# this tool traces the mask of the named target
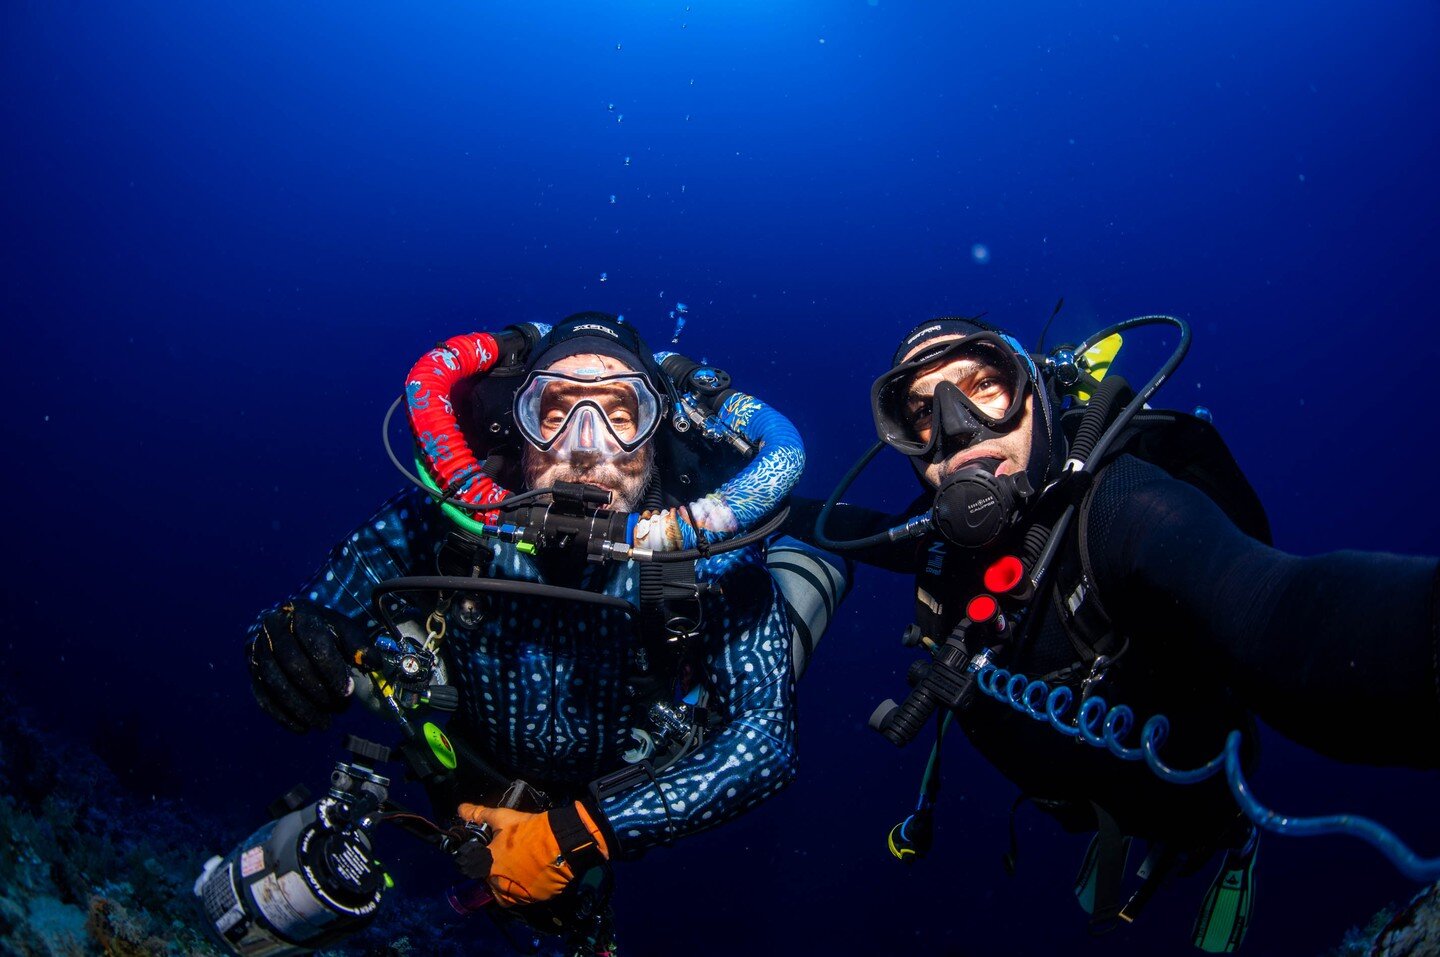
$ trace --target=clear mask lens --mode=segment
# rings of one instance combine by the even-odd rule
[[[586,375],[584,371],[577,373],[532,372],[516,395],[514,420],[527,441],[541,451],[612,456],[632,452],[649,439],[659,424],[661,399],[645,377],[634,373]]]
[[[614,431],[605,425],[605,418],[597,406],[587,401],[575,406],[564,425],[555,436],[549,452],[565,461],[574,455],[594,455],[606,458],[614,458],[624,453]]]

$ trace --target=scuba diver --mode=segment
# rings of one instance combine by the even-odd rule
[[[1189,349],[1189,326],[1171,317],[1144,317],[1115,325],[1078,345],[1032,356],[1015,338],[975,318],[938,318],[909,331],[870,393],[878,440],[824,503],[795,504],[794,533],[867,563],[916,575],[914,618],[902,642],[929,653],[907,675],[912,689],[901,705],[887,699],[871,717],[871,727],[902,747],[933,723],[937,736],[914,812],[890,832],[889,850],[903,862],[922,858],[931,841],[942,738],[952,723],[1022,791],[1011,811],[1010,871],[1016,860],[1014,814],[1028,800],[1073,832],[1094,832],[1074,890],[1096,933],[1135,920],[1156,887],[1222,853],[1224,861],[1195,921],[1194,944],[1211,953],[1237,949],[1249,920],[1259,826],[1296,833],[1343,830],[1370,840],[1416,880],[1436,880],[1440,861],[1419,861],[1385,829],[1361,818],[1285,819],[1258,804],[1243,780],[1254,759],[1254,718],[1341,762],[1440,767],[1440,587],[1436,559],[1350,551],[1301,558],[1276,550],[1262,505],[1202,409],[1197,417],[1145,405]],[[903,515],[893,516],[838,502],[857,476],[886,445],[907,457],[924,491]],[[1157,374],[1138,390],[1108,371],[1123,332],[1154,324],[1180,330],[1180,344]],[[1127,886],[1127,855],[1134,838],[1146,841],[1147,857]],[[1149,714],[1138,741],[1129,733]]]
[[[486,838],[467,842],[453,856],[482,894],[537,929],[566,934],[580,953],[610,953],[608,906],[583,908],[584,926],[568,926],[560,905],[586,888],[609,887],[609,864],[723,823],[778,792],[795,777],[795,682],[848,584],[845,566],[793,540],[773,540],[805,458],[799,436],[784,415],[733,388],[725,372],[672,353],[652,354],[631,326],[605,313],[580,313],[551,328],[530,324],[452,338],[425,355],[407,376],[406,404],[416,448],[416,487],[395,497],[337,545],[327,561],[295,595],[261,615],[249,633],[245,652],[257,702],[292,732],[320,729],[357,698],[381,710],[393,706],[390,684],[354,667],[378,627],[400,621],[422,633],[455,697],[444,733],[426,731],[446,765],[426,781],[437,820],[458,820]],[[320,943],[265,926],[279,943]]]

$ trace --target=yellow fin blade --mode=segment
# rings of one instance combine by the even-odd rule
[[[1103,380],[1123,344],[1123,337],[1117,333],[1109,336],[1087,349],[1078,359],[1080,364],[1097,382]],[[1076,394],[1081,403],[1090,400],[1090,393],[1081,391]]]

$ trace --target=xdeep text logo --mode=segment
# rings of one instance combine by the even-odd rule
[[[618,338],[616,332],[608,327],[597,324],[582,324],[574,327],[572,331],[578,332],[581,331],[587,331],[600,332],[613,338]]]

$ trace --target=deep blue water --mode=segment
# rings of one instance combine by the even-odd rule
[[[1073,339],[1128,315],[1168,311],[1194,323],[1196,346],[1158,404],[1209,408],[1267,505],[1279,545],[1302,555],[1340,548],[1440,553],[1435,310],[1440,223],[1440,5],[1428,0],[1376,4],[752,2],[575,3],[9,2],[0,9],[5,444],[9,450],[6,665],[13,692],[65,735],[98,742],[132,787],[255,820],[263,803],[298,780],[322,781],[335,750],[273,729],[250,700],[238,643],[247,621],[310,572],[334,541],[398,486],[378,444],[379,419],[418,353],[450,334],[594,309],[625,313],[659,347],[677,300],[691,309],[682,348],[715,361],[802,426],[811,455],[803,491],[822,494],[870,440],[867,389],[905,328],[934,313],[982,310],[1031,341],[1058,296],[1067,301],[1053,335]],[[906,870],[889,860],[883,835],[912,799],[923,748],[897,753],[863,725],[875,702],[903,689],[907,582],[868,570],[801,687],[801,780],[748,818],[650,857],[622,872],[622,940],[636,953],[1182,954],[1207,875],[1181,883],[1125,933],[1091,942],[1067,888],[1084,844],[1033,814],[1022,816],[1022,868],[1011,880],[999,868],[1012,787],[955,740],[936,849],[928,863]],[[1317,954],[1412,887],[1362,845],[1270,837],[1263,848],[1250,956]],[[1437,774],[1337,766],[1271,734],[1256,787],[1267,802],[1291,812],[1360,811],[1379,816],[1426,853],[1440,853]],[[913,493],[905,467],[893,460],[862,485],[864,497],[898,506]],[[1123,369],[1143,379],[1161,346],[1136,337]],[[406,866],[414,888],[433,881],[419,856]]]

